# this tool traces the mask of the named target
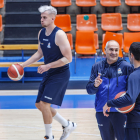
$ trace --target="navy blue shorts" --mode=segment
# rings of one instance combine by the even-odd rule
[[[54,104],[60,106],[61,106],[64,96],[66,91],[70,76],[70,72],[69,69],[64,70],[63,72],[59,73],[59,72],[57,73],[47,74],[44,76],[39,88],[38,95],[36,101],[36,103],[39,103],[41,101],[48,102],[46,103]]]

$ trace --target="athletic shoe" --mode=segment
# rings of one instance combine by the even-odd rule
[[[47,135],[46,137],[45,135],[43,140],[54,140],[54,135],[52,139],[50,139]]]
[[[68,121],[68,126],[67,127],[63,127],[62,125],[63,131],[63,133],[60,139],[61,140],[66,140],[71,133],[76,129],[77,125],[77,124],[70,121]]]

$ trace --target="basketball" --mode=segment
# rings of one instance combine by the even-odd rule
[[[19,80],[23,77],[24,73],[23,67],[19,64],[15,64],[11,65],[8,69],[7,73],[9,78],[14,81],[18,81]]]
[[[117,111],[121,113],[127,113],[131,112],[134,108],[135,106],[135,102],[134,104],[124,107],[120,108],[116,108]],[[115,97],[114,99],[116,99],[125,95],[126,93],[126,91],[125,91],[118,93]]]

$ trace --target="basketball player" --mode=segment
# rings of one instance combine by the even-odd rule
[[[127,120],[125,132],[125,140],[140,140],[140,42],[135,42],[131,44],[129,51],[129,57],[130,61],[134,66],[134,72],[130,74],[128,81],[128,88],[126,94],[122,97],[119,98],[115,100],[116,99],[110,100],[108,101],[103,108],[103,111],[104,115],[108,117],[110,115],[106,113],[107,112],[105,111],[110,109],[110,107],[115,107],[119,108],[127,106],[132,104],[135,103],[135,107],[134,108],[131,112],[127,114]]]
[[[95,104],[96,112],[96,117],[102,140],[115,140],[115,135],[117,139],[118,140],[124,140],[124,135],[125,131],[124,126],[126,120],[126,116],[125,115],[118,112],[113,107],[110,111],[109,116],[108,118],[103,115],[103,107],[105,103],[109,100],[115,98],[116,94],[123,90],[126,91],[127,85],[127,80],[129,75],[133,70],[132,66],[121,58],[117,57],[119,56],[119,51],[120,47],[118,43],[114,40],[111,40],[107,42],[105,49],[106,55],[106,59],[96,63],[92,66],[91,75],[88,83],[86,88],[89,95],[90,94],[96,94]]]
[[[45,126],[46,134],[43,140],[47,139],[48,140],[54,140],[54,138],[52,135],[52,118],[59,122],[63,127],[63,133],[60,139],[61,140],[66,140],[69,135],[76,127],[76,123],[74,123],[70,121],[68,121],[59,114],[56,110],[51,107],[51,103],[56,105],[61,106],[64,95],[69,81],[70,73],[69,68],[69,64],[72,60],[72,57],[70,45],[66,35],[64,31],[63,31],[54,24],[54,21],[57,14],[57,10],[54,7],[45,5],[47,6],[42,6],[38,9],[41,14],[41,23],[44,28],[39,31],[38,38],[39,41],[38,50],[34,55],[25,62],[21,64],[24,68],[25,67],[37,61],[43,57],[44,55],[44,62],[45,64],[38,67],[38,73],[43,74],[41,73],[45,72],[45,76],[44,76],[39,88],[38,96],[36,102],[36,106],[42,113]]]

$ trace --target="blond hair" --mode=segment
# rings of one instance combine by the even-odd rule
[[[46,11],[50,12],[48,13],[50,14],[54,14],[56,16],[57,15],[57,11],[56,8],[52,7],[53,6],[43,5],[45,6],[40,6],[38,9],[40,13],[44,13]]]

